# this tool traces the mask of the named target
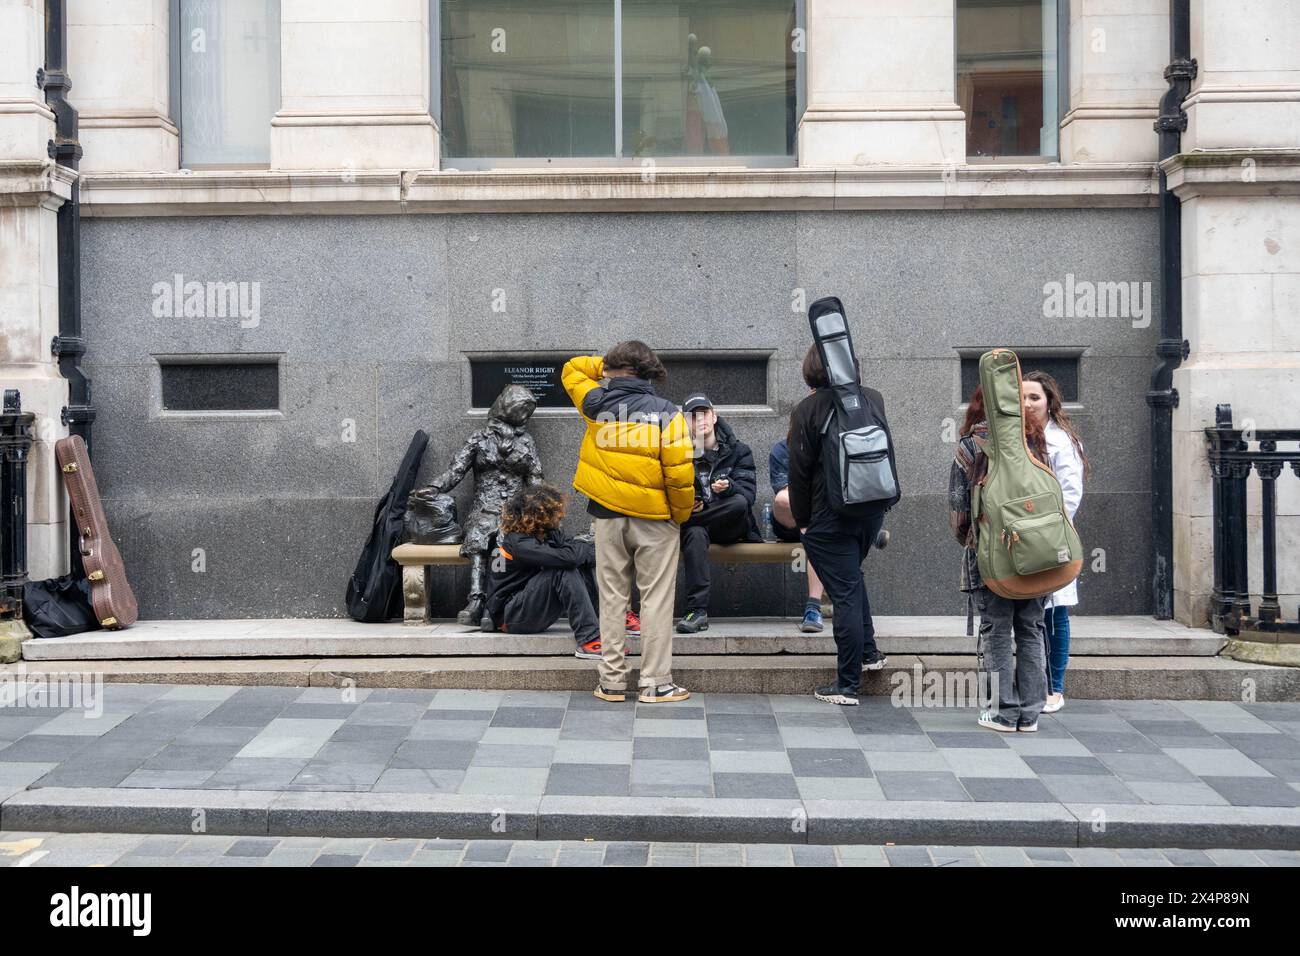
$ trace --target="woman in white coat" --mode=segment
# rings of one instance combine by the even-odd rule
[[[1072,524],[1081,501],[1088,465],[1081,441],[1062,404],[1060,386],[1049,374],[1034,370],[1022,379],[1022,396],[1026,417],[1043,426],[1048,446],[1049,464],[1061,485],[1067,514]],[[1049,685],[1044,713],[1055,713],[1064,706],[1064,683],[1069,653],[1070,622],[1068,609],[1078,604],[1077,581],[1046,597],[1044,617]]]

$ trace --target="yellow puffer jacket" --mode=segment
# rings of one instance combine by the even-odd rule
[[[655,394],[649,382],[628,376],[612,379],[609,386],[601,386],[603,359],[592,356],[577,356],[564,365],[561,383],[587,423],[572,487],[610,510],[634,517],[683,523],[689,518],[694,501],[693,447],[684,417],[673,403]]]

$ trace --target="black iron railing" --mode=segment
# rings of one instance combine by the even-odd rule
[[[31,426],[35,417],[34,413],[22,411],[20,393],[16,390],[4,390],[3,411],[0,415],[0,620],[22,620],[23,589],[27,579],[27,554],[26,467],[32,443]]]
[[[1216,406],[1216,425],[1205,429],[1209,445],[1209,461],[1213,478],[1214,586],[1212,601],[1212,627],[1218,633],[1261,632],[1281,641],[1300,641],[1300,621],[1283,619],[1277,592],[1276,484],[1287,466],[1300,479],[1300,447],[1278,449],[1279,444],[1300,446],[1300,429],[1235,429],[1231,405]],[[1249,583],[1247,482],[1253,468],[1261,480],[1263,575],[1263,586],[1257,614],[1252,609]]]

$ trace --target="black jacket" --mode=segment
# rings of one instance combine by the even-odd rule
[[[789,498],[792,514],[798,528],[803,528],[809,525],[815,512],[831,512],[825,497],[825,476],[821,459],[822,445],[822,429],[835,406],[832,389],[819,388],[800,402],[791,413],[790,428],[787,440],[789,459]],[[861,391],[874,406],[889,439],[889,456],[896,475],[895,445],[885,414],[883,395],[873,389],[862,386]]]
[[[509,599],[523,589],[535,574],[545,569],[566,569],[595,565],[595,549],[592,543],[575,539],[554,528],[542,539],[513,531],[499,538],[490,556],[490,570],[486,602],[486,612],[499,627],[502,621],[504,608]]]
[[[706,507],[708,498],[724,498],[739,495],[745,498],[749,541],[761,540],[753,512],[757,491],[757,474],[752,451],[748,445],[738,440],[728,423],[719,416],[715,425],[716,447],[695,458],[696,496],[702,495],[707,487]],[[729,485],[720,495],[709,488],[712,482],[724,478],[729,479]]]

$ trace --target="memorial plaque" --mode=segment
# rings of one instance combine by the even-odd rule
[[[720,353],[711,357],[660,355],[668,374],[667,380],[656,387],[658,393],[679,404],[692,392],[706,391],[719,405],[767,405],[767,357],[733,356]],[[522,385],[532,392],[540,408],[572,407],[561,383],[561,371],[569,356],[515,356],[471,359],[471,395],[473,408],[488,408],[502,388],[510,384]]]
[[[538,407],[572,407],[569,399],[562,386],[560,376],[566,358],[513,356],[505,358],[471,359],[471,395],[472,407],[488,408],[506,385],[516,384],[528,388],[535,398]]]

